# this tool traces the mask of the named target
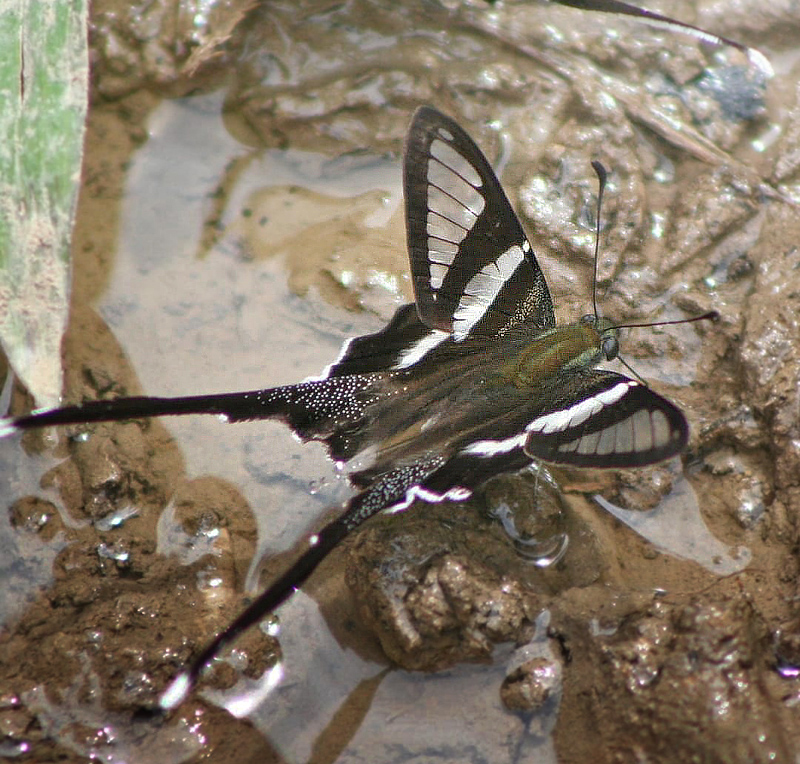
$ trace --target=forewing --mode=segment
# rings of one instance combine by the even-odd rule
[[[453,333],[453,338],[459,342],[469,336],[498,336],[512,326],[525,322],[540,328],[555,326],[552,303],[546,283],[522,227],[485,156],[461,127],[451,119],[428,106],[416,111],[409,131],[404,158],[404,184],[408,246],[416,303],[420,318],[430,328]]]

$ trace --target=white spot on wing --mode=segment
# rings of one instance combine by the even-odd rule
[[[449,266],[452,264],[455,259],[455,254],[446,253],[436,250],[429,250],[428,255],[429,262]]]
[[[610,426],[601,431],[600,432],[600,438],[595,450],[596,453],[603,455],[610,454],[615,452],[616,440],[615,434],[616,428],[615,426]]]
[[[451,263],[459,249],[457,244],[431,237],[428,237],[428,247],[432,254],[437,253],[450,258]]]
[[[595,432],[581,438],[579,440],[577,448],[577,452],[583,454],[595,454],[597,451],[597,445],[600,439],[601,432]]]
[[[476,217],[481,214],[485,206],[486,202],[481,192],[469,184],[456,174],[432,159],[429,163],[428,174],[429,189],[435,187],[440,189],[451,198],[452,203],[468,210]],[[434,207],[429,204],[430,208]]]
[[[454,313],[453,328],[453,332],[454,340],[458,342],[462,341],[467,337],[469,332],[475,324],[479,322],[488,307],[489,304],[471,297],[466,297],[461,299],[458,310]]]
[[[430,279],[430,285],[432,289],[437,290],[441,287],[449,269],[449,265],[442,265],[432,261],[429,265]]]
[[[544,415],[532,420],[526,429],[543,434],[549,434],[563,431],[581,424],[607,406],[612,405],[621,399],[629,389],[637,385],[635,381],[627,380],[581,401],[567,408]]]
[[[652,424],[653,442],[656,447],[660,447],[668,445],[672,439],[672,431],[666,416],[662,411],[656,410],[651,412],[650,416]]]
[[[519,245],[513,245],[493,262],[486,265],[467,283],[453,318],[454,340],[459,341],[464,339],[472,328],[484,315],[496,298],[503,286],[523,261],[524,257],[522,249]]]
[[[634,440],[633,417],[631,416],[619,422],[614,429],[616,430],[615,437],[616,442],[615,451],[622,453],[631,453],[634,449]]]
[[[441,189],[434,186],[428,185],[427,204],[429,210],[467,229],[472,229],[481,210],[474,211]]]
[[[419,361],[429,352],[438,346],[450,336],[449,333],[439,330],[433,330],[404,351],[403,351],[397,363],[393,366],[393,370],[400,370],[411,366]]]
[[[465,238],[468,233],[468,229],[443,217],[434,211],[429,210],[427,216],[427,224],[426,229],[429,236],[456,244],[458,244]]]
[[[459,203],[472,211],[477,215],[481,213],[485,205],[485,200],[481,192],[458,174],[435,159],[429,159],[427,178],[428,183],[441,189],[454,198]]]
[[[434,140],[431,144],[430,149],[430,153],[443,164],[451,168],[473,186],[479,189],[482,185],[482,180],[479,174],[472,164],[454,148],[450,145],[440,140]]]
[[[453,501],[464,501],[471,496],[472,491],[464,487],[456,486],[449,489],[444,494],[439,494],[435,492],[418,485],[414,485],[407,490],[403,499],[395,504],[385,508],[384,512],[388,514],[393,514],[408,508],[417,498],[429,503],[438,503],[446,500]]]
[[[638,452],[646,451],[651,449],[653,445],[653,438],[650,414],[647,410],[641,409],[634,414],[632,418],[632,423],[634,434],[634,449]]]
[[[501,440],[484,440],[476,441],[461,451],[462,454],[483,457],[491,457],[503,453],[509,452],[518,447],[522,447],[527,439],[527,433],[523,433]]]

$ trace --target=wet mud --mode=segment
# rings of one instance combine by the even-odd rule
[[[93,7],[93,89],[74,249],[71,322],[63,347],[66,402],[135,394],[172,395],[252,389],[297,381],[330,363],[345,337],[376,330],[410,294],[399,182],[402,142],[413,108],[428,102],[458,118],[490,157],[529,232],[562,322],[590,311],[595,182],[589,163],[598,158],[610,169],[599,271],[600,310],[621,322],[671,320],[717,309],[719,322],[627,331],[622,354],[638,373],[685,410],[693,433],[683,459],[651,470],[600,472],[552,469],[498,479],[465,504],[415,505],[401,515],[375,518],[340,547],[278,615],[245,636],[206,676],[199,692],[166,719],[144,715],[177,670],[292,560],[294,541],[325,522],[349,490],[318,446],[298,444],[280,425],[138,421],[29,434],[0,443],[3,476],[0,615],[0,756],[16,761],[284,761],[789,762],[800,753],[800,616],[797,584],[800,499],[800,327],[800,108],[796,48],[800,6],[666,4],[661,11],[761,48],[775,63],[776,75],[767,80],[740,54],[630,22],[546,4],[316,2],[217,4],[206,17],[197,4],[151,3],[146,10],[108,0]],[[36,404],[15,387],[10,412],[22,413]]]

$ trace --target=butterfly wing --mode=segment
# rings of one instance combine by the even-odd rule
[[[526,423],[524,450],[528,455],[548,461],[582,467],[623,468],[649,465],[677,455],[684,449],[688,440],[688,423],[682,412],[673,404],[644,385],[625,376],[608,371],[588,369],[564,379],[555,389],[547,409]]]
[[[409,132],[404,159],[404,183],[408,247],[417,309],[422,322],[431,328],[452,333],[454,340],[461,341],[470,336],[498,336],[512,326],[526,322],[536,329],[555,326],[552,301],[544,278],[522,227],[485,156],[461,127],[451,119],[429,107],[422,107],[415,114]]]
[[[339,377],[357,374],[367,374],[375,372],[396,371],[410,367],[450,337],[448,333],[430,328],[421,322],[415,306],[410,303],[399,308],[389,323],[381,330],[373,334],[352,338],[345,343],[338,359],[328,366],[322,374],[320,378]]]

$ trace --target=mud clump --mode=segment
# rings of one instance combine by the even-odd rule
[[[788,713],[775,704],[773,694],[778,680],[773,670],[770,632],[754,607],[743,596],[715,597],[702,594],[678,605],[656,600],[647,611],[633,612],[615,627],[606,622],[602,630],[577,623],[564,613],[564,624],[556,613],[553,628],[565,637],[572,665],[566,676],[564,703],[570,717],[580,706],[583,714],[594,720],[595,739],[589,743],[595,761],[636,762],[643,756],[654,762],[698,761],[736,763],[792,760],[786,730],[792,724]],[[590,753],[574,740],[563,744],[575,757]],[[557,735],[570,737],[569,718],[561,718]]]

